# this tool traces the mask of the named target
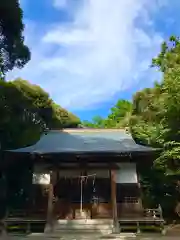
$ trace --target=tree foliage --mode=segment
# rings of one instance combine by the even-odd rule
[[[31,84],[27,81],[21,79],[17,79],[14,81],[8,82],[0,81],[0,110],[1,114],[0,123],[0,140],[1,150],[13,149],[16,148],[23,147],[34,144],[39,139],[42,132],[47,129],[61,129],[65,127],[77,127],[80,122],[79,118],[74,115],[53,102],[48,93],[38,86]],[[0,219],[4,217],[6,206],[11,207],[20,207],[27,206],[32,190],[32,161],[23,161],[16,163],[12,166],[8,166],[6,169],[2,167],[4,159],[0,159],[0,184],[2,184],[0,198]]]
[[[5,73],[8,71],[13,69],[14,67],[21,68],[30,60],[30,52],[28,48],[24,43],[24,39],[23,34],[24,26],[22,21],[23,15],[22,9],[21,9],[19,4],[19,0],[8,0],[4,1],[0,1],[0,78],[4,77]]]
[[[93,121],[83,121],[83,123],[82,123],[85,127],[96,128],[118,128],[125,127],[129,125],[130,115],[131,117],[132,104],[130,101],[124,100],[118,100],[114,107],[113,106],[110,110],[109,116],[108,114],[107,118],[103,118],[99,116],[94,117],[92,120]]]
[[[155,204],[161,204],[167,215],[174,212],[174,209],[180,197],[180,189],[179,185],[180,173],[180,96],[180,39],[173,36],[166,42],[162,42],[161,51],[157,57],[152,60],[152,66],[162,72],[162,80],[158,83],[156,82],[152,88],[146,88],[134,94],[132,103],[126,101],[120,100],[111,111],[107,118],[103,119],[101,117],[101,126],[106,127],[116,127],[129,126],[133,137],[137,143],[158,147],[162,149],[160,156],[155,160],[152,169],[143,169],[141,172],[142,186],[144,190],[146,200],[151,206]],[[94,122],[91,122],[91,126],[98,127],[98,121]],[[86,126],[90,126],[89,122]]]
[[[178,166],[180,166],[180,161],[179,163],[180,155],[180,127],[179,123],[180,119],[180,49],[180,43],[178,39],[171,37],[169,42],[162,44],[162,50],[160,54],[153,61],[153,65],[159,68],[163,72],[163,76],[162,80],[160,84],[155,84],[153,88],[144,90],[135,94],[133,101],[133,108],[131,120],[131,129],[134,136],[141,141],[155,146],[159,146],[163,148],[163,151],[160,157],[154,162],[167,173],[173,171],[173,168],[176,172]]]
[[[104,119],[100,117],[94,118],[92,122],[84,122],[84,126],[97,127],[120,127],[129,126],[135,140],[140,143],[157,147],[161,147],[163,150],[161,156],[156,160],[155,164],[168,175],[170,171],[172,175],[174,170],[177,174],[177,167],[180,166],[180,112],[180,39],[173,36],[166,42],[163,41],[160,54],[152,60],[152,66],[157,68],[163,73],[161,83],[156,82],[152,88],[146,88],[141,91],[135,93],[132,103],[125,100],[119,100],[111,110],[107,118]]]
[[[178,38],[171,37],[169,41],[162,44],[162,50],[158,56],[153,59],[153,66],[158,68],[162,73],[162,80],[160,84],[155,84],[153,88],[143,90],[134,95],[133,104],[133,108],[130,123],[131,130],[134,137],[137,141],[154,146],[158,146],[162,148],[162,153],[154,162],[154,166],[153,170],[155,174],[153,178],[157,178],[157,174],[160,177],[158,182],[162,187],[160,191],[157,191],[157,185],[152,183],[153,182],[152,177],[149,181],[149,183],[154,189],[154,194],[156,197],[156,201],[160,201],[163,205],[166,201],[171,202],[169,209],[175,206],[180,196],[177,185],[180,175],[180,124],[179,126],[180,118],[180,43]],[[156,192],[160,194],[155,194]]]
[[[79,124],[80,120],[74,115],[53,102],[53,101],[45,91],[37,85],[33,85],[26,81],[21,79],[17,79],[17,80],[9,82],[0,82],[0,110],[1,114],[0,123],[0,138],[1,148],[5,149],[22,147],[34,143],[38,139],[40,135],[44,130],[48,128],[50,129],[68,127],[75,127]]]

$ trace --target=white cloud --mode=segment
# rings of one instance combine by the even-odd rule
[[[100,103],[107,101],[116,94],[133,87],[140,82],[142,76],[146,78],[144,81],[153,78],[148,76],[149,72],[148,68],[152,57],[156,54],[162,40],[161,36],[157,33],[153,31],[150,16],[153,7],[157,7],[156,0],[92,0],[81,0],[82,4],[76,10],[73,21],[67,24],[60,22],[52,26],[50,25],[46,34],[39,36],[35,24],[27,34],[27,41],[32,49],[32,61],[21,71],[17,70],[10,74],[9,77],[15,77],[19,76],[41,85],[50,93],[54,100],[63,106],[72,109],[80,109],[95,106]],[[54,0],[58,8],[66,5],[66,1]]]

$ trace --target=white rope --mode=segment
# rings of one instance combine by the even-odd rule
[[[81,180],[81,184],[80,188],[81,186],[81,191],[80,196],[81,194],[80,205],[80,211],[82,214],[83,210],[83,181],[88,179],[88,177],[94,177],[93,182],[93,186],[94,188],[95,178],[96,174],[89,174],[91,175],[81,176],[83,175],[79,176]],[[94,189],[93,190],[94,192]]]

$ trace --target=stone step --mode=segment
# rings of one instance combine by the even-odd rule
[[[55,225],[54,226],[54,232],[57,234],[68,234],[66,233],[73,234],[108,234],[112,233],[113,226],[113,222],[112,219],[77,219],[73,220],[57,220]]]
[[[55,229],[54,228],[54,233],[58,235],[67,234],[95,234],[93,235],[100,234],[107,235],[112,233],[112,229],[94,229],[96,230],[92,229],[57,229],[59,230]]]
[[[74,225],[72,224],[76,225],[74,224],[82,225],[80,224],[85,225],[86,223],[86,225],[90,224],[91,225],[98,225],[96,224],[101,225],[101,224],[104,225],[111,225],[113,224],[113,220],[111,219],[80,219],[68,220],[64,219],[60,219],[56,221],[58,225],[59,224],[65,224],[69,225],[67,224],[71,225],[69,224]]]
[[[64,232],[66,233],[60,233],[60,234],[58,233],[44,234],[44,238],[43,239],[65,240],[94,240],[98,239],[97,240],[105,238],[104,239],[104,240],[108,238],[109,240],[108,236],[110,235],[109,233],[105,234],[99,233],[73,233],[75,232],[70,233]],[[114,238],[110,238],[112,239],[114,240]]]
[[[83,224],[79,225],[68,225],[62,224],[64,225],[56,225],[55,224],[54,229],[59,230],[64,230],[62,229],[68,230],[72,229],[73,230],[82,230],[80,229],[85,230],[87,229],[91,230],[89,229],[93,230],[104,229],[102,230],[111,229],[113,228],[113,225],[81,225]]]

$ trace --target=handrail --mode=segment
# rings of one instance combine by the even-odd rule
[[[155,209],[144,209],[145,214],[148,214],[155,218],[158,217],[162,219],[163,219],[162,213],[162,209],[159,207]]]

